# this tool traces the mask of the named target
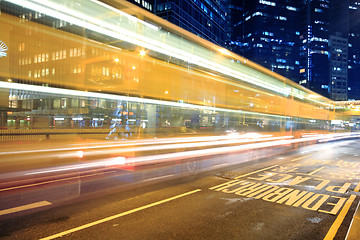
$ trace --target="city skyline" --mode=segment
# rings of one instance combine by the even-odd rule
[[[360,82],[359,78],[360,70],[360,28],[358,19],[360,15],[359,1],[353,0],[340,1],[336,0],[295,1],[277,0],[268,1],[262,0],[256,1],[244,0],[240,1],[226,0],[203,1],[199,0],[169,1],[164,0],[158,1],[151,1],[129,0],[141,7],[205,39],[221,46],[225,43],[226,48],[277,73],[326,97],[336,100],[360,100]],[[221,13],[214,17],[210,18],[210,13],[217,13],[224,11],[225,18],[224,28],[214,28],[216,21],[223,21]],[[195,9],[199,9],[207,19],[199,21],[199,12]],[[226,30],[224,35],[220,30]],[[208,26],[208,32],[204,31]],[[224,38],[223,42],[218,40]],[[186,17],[187,21],[183,21]]]

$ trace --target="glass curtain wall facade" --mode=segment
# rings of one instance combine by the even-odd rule
[[[301,24],[300,33],[300,79],[299,83],[304,86],[324,96],[328,96],[329,82],[329,49],[328,45],[329,41],[329,20],[330,22],[329,0],[305,0],[301,2],[300,26]]]
[[[349,89],[348,94],[349,100],[360,100],[360,20],[359,22],[360,16],[360,1],[356,0],[350,0],[349,9],[349,43],[348,74],[348,81]]]
[[[229,9],[232,20],[231,20],[229,48],[243,56],[292,80],[298,83],[299,71],[299,47],[298,43],[299,33],[298,27],[299,10],[298,1],[278,0],[267,1],[263,0],[243,0],[241,1],[230,1]]]
[[[349,57],[348,52],[349,21],[349,0],[334,0],[330,2],[330,18],[329,41],[329,62],[330,66],[329,70],[329,97],[336,101],[344,101],[348,100],[348,61]]]
[[[244,5],[243,7],[244,2],[242,1],[236,1],[228,0],[227,3],[227,12],[226,35],[227,37],[226,42],[227,48],[232,51],[239,54],[239,55],[244,56],[244,51],[245,49],[243,48],[244,44]]]
[[[211,42],[221,46],[225,46],[226,33],[225,35],[226,11],[226,0],[155,0],[155,14],[164,19]]]
[[[331,99],[337,101],[346,101],[348,98],[348,78],[347,80],[348,74],[348,39],[342,37],[341,33],[338,33],[337,36],[331,35],[329,39],[330,66],[330,72],[329,91]]]

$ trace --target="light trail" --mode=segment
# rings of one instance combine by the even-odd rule
[[[252,143],[234,146],[221,147],[201,149],[202,150],[188,150],[180,152],[176,152],[163,154],[157,154],[127,158],[121,157],[107,158],[99,161],[88,163],[87,162],[74,164],[69,166],[65,166],[45,169],[34,171],[30,171],[24,174],[27,175],[33,175],[56,172],[75,170],[105,166],[114,166],[125,165],[129,163],[133,164],[135,166],[139,166],[147,164],[151,164],[176,161],[179,160],[216,155],[232,153],[238,152],[272,147],[285,145],[289,145],[302,142],[317,141],[324,137],[321,135],[310,138],[291,139],[293,136],[281,137],[277,137],[261,139],[258,141],[264,140],[268,140],[263,142]],[[170,145],[151,147],[133,148],[133,151],[165,150],[172,149],[178,149],[179,144],[176,145]],[[205,146],[211,146],[215,143],[203,143],[201,144],[180,144],[182,147],[187,148],[190,146],[194,147]],[[217,142],[216,145],[222,145]],[[226,144],[230,144],[228,140]],[[121,151],[117,151],[117,153],[121,153]]]
[[[128,141],[124,143],[110,144],[101,144],[101,146],[95,146],[73,147],[58,148],[46,149],[38,149],[21,151],[1,152],[0,155],[14,154],[41,153],[47,152],[66,151],[77,150],[81,151],[91,149],[111,148],[116,147],[123,147],[141,145],[150,145],[173,144],[186,143],[195,142],[199,142],[226,141],[230,141],[223,144],[228,144],[231,140],[233,144],[234,143],[243,143],[257,139],[260,140],[271,140],[270,138],[264,139],[267,137],[273,136],[271,135],[264,135],[258,134],[252,133],[254,134],[242,134],[236,135],[216,136],[194,137],[176,138],[154,139],[148,140]],[[131,151],[139,150],[142,148],[132,148]],[[149,147],[150,148],[143,148],[143,150],[150,150],[153,148]],[[205,144],[211,145],[209,142]],[[187,147],[191,147],[193,146],[185,146]],[[194,144],[193,147],[196,147]],[[239,139],[238,141],[235,139]],[[216,143],[219,144],[219,142]]]
[[[315,135],[313,137],[309,137],[297,139],[292,139],[293,136],[268,138],[262,138],[256,139],[259,141],[272,139],[272,141],[257,142],[253,142],[241,145],[211,148],[196,150],[188,150],[181,152],[176,152],[161,154],[156,154],[129,158],[121,157],[121,156],[103,159],[98,161],[84,162],[63,166],[42,169],[30,171],[15,172],[7,175],[7,177],[16,178],[18,177],[31,176],[54,173],[67,172],[82,170],[82,173],[87,173],[93,169],[101,168],[102,171],[113,167],[123,167],[129,164],[136,167],[138,166],[162,163],[175,163],[179,160],[193,159],[195,158],[243,152],[250,150],[255,150],[268,148],[272,148],[278,146],[288,146],[296,143],[312,141],[317,141],[329,136]],[[67,177],[48,181],[44,176],[44,181],[32,184],[24,184],[27,180],[22,180],[18,182],[22,185],[0,189],[0,192],[41,185],[73,179],[104,174],[110,172],[101,172],[103,173],[98,173],[73,177]],[[164,145],[165,149],[177,149],[178,144],[170,145]],[[208,143],[199,143],[203,146],[210,146],[214,144],[213,142]],[[234,161],[225,164],[236,164],[236,159]],[[309,155],[295,159],[293,161],[310,156]],[[8,182],[5,184],[18,184],[15,182]],[[58,177],[65,176],[64,173],[56,176]],[[181,146],[188,146],[189,142]],[[227,140],[226,143],[232,142],[231,140]],[[155,148],[162,147],[161,145],[159,146],[155,146]],[[346,134],[342,137],[349,136],[350,135]],[[338,134],[338,136],[344,135],[345,134]],[[359,133],[354,136],[358,137]],[[137,148],[141,150],[145,148]],[[193,143],[198,145],[198,143]]]
[[[103,172],[87,174],[83,175],[68,177],[61,175],[59,179],[51,180],[47,180],[41,181],[37,183],[25,184],[26,181],[18,182],[10,182],[6,184],[19,184],[11,187],[1,188],[0,187],[0,192],[4,192],[8,191],[15,190],[32,187],[55,183],[72,180],[76,180],[84,178],[96,176],[103,175],[116,172],[117,171],[103,171]],[[106,170],[108,169],[104,169],[102,170]]]
[[[258,72],[259,77],[253,75],[253,69],[241,64],[231,63],[227,57],[219,63],[212,60],[212,57],[217,56],[214,52],[206,48],[198,46],[184,39],[180,39],[173,34],[168,34],[169,41],[163,41],[162,34],[166,33],[155,26],[145,22],[121,11],[96,0],[89,1],[87,5],[83,4],[77,10],[76,7],[70,8],[56,1],[52,1],[44,0],[40,2],[29,0],[5,0],[7,1],[53,17],[113,38],[125,41],[159,53],[180,59],[185,61],[219,73],[266,89],[272,91],[278,92],[286,97],[292,95],[301,99],[305,98],[309,100],[328,107],[333,107],[333,105],[313,99],[312,94],[305,95],[297,93],[300,89],[294,86],[290,86],[279,80],[273,80],[267,75]],[[135,32],[128,23],[128,21],[122,21],[111,19],[103,19],[96,16],[101,15],[105,15],[110,11],[131,21],[144,28],[141,32]],[[182,41],[184,47],[179,47],[178,41]],[[189,52],[188,47],[197,49]]]

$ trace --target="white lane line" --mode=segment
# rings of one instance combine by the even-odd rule
[[[39,201],[41,202],[37,202],[29,204],[16,207],[3,210],[0,211],[0,216],[3,215],[9,214],[26,210],[37,208],[53,204],[47,201]]]
[[[85,229],[102,223],[107,222],[120,217],[134,213],[139,211],[165,203],[176,199],[181,198],[194,193],[201,191],[201,189],[197,189],[193,191],[192,191],[172,197],[156,202],[140,207],[131,210],[118,214],[89,223],[72,229],[67,230],[57,234],[40,239],[41,240],[49,240],[57,238]]]

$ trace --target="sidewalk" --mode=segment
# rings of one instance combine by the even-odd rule
[[[353,217],[352,224],[351,222],[350,228],[347,235],[346,240],[359,240],[360,238],[360,200],[357,207],[357,208]]]

